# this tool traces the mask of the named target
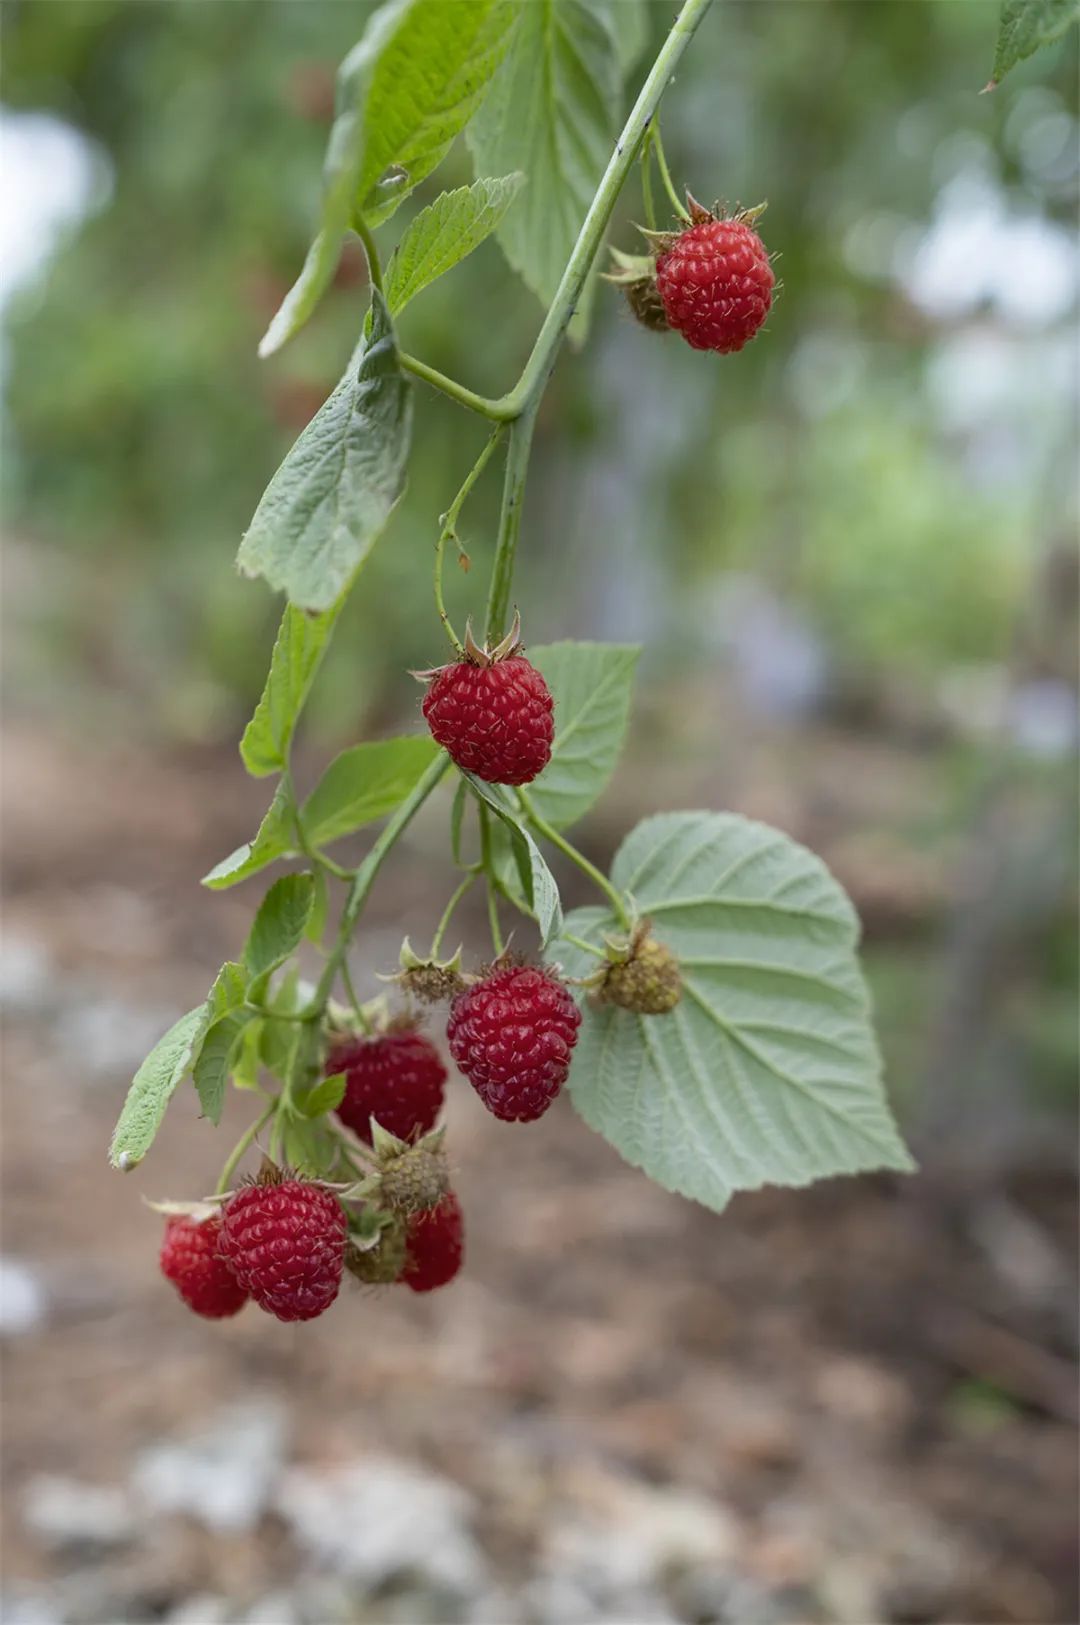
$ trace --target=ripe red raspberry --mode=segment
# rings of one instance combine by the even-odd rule
[[[260,1307],[283,1321],[309,1320],[323,1313],[336,1298],[341,1282],[346,1235],[346,1215],[333,1194],[322,1186],[296,1178],[283,1178],[244,1186],[233,1195],[223,1210],[221,1224],[221,1252],[240,1282]]]
[[[464,1247],[462,1210],[456,1196],[451,1192],[446,1195],[436,1208],[413,1215],[408,1224],[406,1264],[399,1279],[417,1293],[431,1291],[446,1284],[456,1276],[462,1266]]]
[[[554,1100],[567,1076],[581,1016],[567,988],[545,969],[509,964],[495,970],[454,999],[450,1013],[447,1038],[454,1059],[492,1114],[504,1120],[531,1121],[540,1117]]]
[[[446,1069],[432,1042],[415,1030],[403,1030],[372,1038],[347,1037],[332,1046],[327,1060],[328,1076],[344,1072],[347,1078],[346,1092],[336,1112],[342,1122],[370,1145],[372,1140],[370,1120],[373,1115],[388,1132],[407,1142],[433,1128],[442,1106]]]
[[[482,651],[435,671],[421,708],[434,740],[448,751],[455,764],[488,783],[514,785],[530,783],[550,760],[553,735],[553,701],[542,674],[521,654],[487,656]]]
[[[207,1318],[224,1318],[236,1314],[247,1301],[248,1294],[219,1253],[220,1221],[216,1216],[201,1222],[185,1216],[172,1216],[167,1221],[159,1257],[161,1272],[176,1288],[184,1302],[196,1313]]]
[[[721,219],[706,217],[689,226],[656,260],[656,282],[669,326],[681,333],[693,348],[725,353],[737,352],[756,334],[769,312],[775,279],[764,245],[754,228],[743,218]]]

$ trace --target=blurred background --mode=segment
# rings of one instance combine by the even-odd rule
[[[8,0],[1,93],[7,904],[0,986],[7,1028],[1,1316],[6,1408],[4,1619],[14,1625],[174,1622],[763,1622],[1076,1621],[1076,761],[1077,51],[1071,35],[983,97],[998,19],[992,0],[727,0],[706,21],[663,113],[673,170],[700,198],[770,204],[762,226],[784,284],[766,334],[737,358],[708,358],[633,326],[614,289],[600,293],[587,349],[562,359],[545,401],[529,488],[518,592],[533,642],[562,635],[645,642],[632,735],[617,784],[580,836],[600,863],[646,811],[699,804],[764,817],[821,852],[858,903],[892,1097],[923,1172],[740,1197],[719,1217],[651,1187],[560,1105],[527,1133],[499,1126],[461,1086],[449,1105],[451,1144],[469,1229],[468,1273],[432,1300],[348,1292],[325,1321],[292,1329],[251,1313],[218,1328],[194,1320],[157,1278],[158,1223],[138,1197],[193,1197],[213,1183],[223,1151],[183,1090],[148,1162],[126,1181],[106,1172],[106,1141],[133,1067],[242,939],[255,896],[201,891],[197,877],[256,828],[266,789],[245,779],[234,744],[260,690],[280,606],[233,571],[235,547],[270,473],[342,371],[366,303],[362,256],[348,253],[320,314],[279,358],[259,364],[255,344],[299,267],[314,221],[335,69],[370,9],[359,1]],[[298,762],[307,783],[340,745],[418,724],[418,689],[404,671],[441,657],[428,569],[437,523],[482,441],[475,420],[420,387],[409,493],[362,578],[311,703]],[[406,347],[482,391],[501,393],[526,357],[542,313],[489,242],[403,317]],[[365,988],[394,965],[403,932],[421,940],[448,885],[443,807],[428,809],[378,888],[354,962]],[[475,494],[461,529],[475,566],[449,583],[454,621],[481,602],[497,509],[497,476]],[[461,145],[382,236],[387,253],[411,208],[470,176]],[[629,187],[612,236],[633,251],[639,198]]]

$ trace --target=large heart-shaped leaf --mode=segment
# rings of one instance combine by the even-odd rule
[[[767,1184],[804,1185],[820,1177],[869,1169],[913,1167],[886,1104],[866,989],[856,959],[858,922],[848,898],[818,858],[774,829],[732,815],[692,812],[662,814],[645,820],[627,837],[614,862],[611,879],[653,922],[654,934],[678,953],[684,978],[683,999],[670,1014],[646,1016],[587,1004],[570,1077],[570,1093],[580,1114],[627,1158],[663,1185],[719,1210],[734,1192]],[[605,909],[576,910],[566,921],[566,932],[599,945],[619,928]],[[598,961],[567,941],[554,947],[568,973],[588,976]]]

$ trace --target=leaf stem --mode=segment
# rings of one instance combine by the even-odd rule
[[[456,538],[456,524],[462,509],[473,487],[485,468],[506,426],[500,423],[493,431],[447,512],[441,516],[441,529],[437,540],[434,573],[434,593],[437,611],[451,643],[459,657],[464,657],[464,648],[454,630],[445,609],[443,593],[443,568],[446,542],[452,537]]]
[[[399,350],[398,361],[403,368],[461,405],[495,422],[507,422],[517,415],[518,409],[507,404],[507,400],[493,400],[478,394],[410,354]]]
[[[215,1195],[220,1195],[229,1189],[238,1164],[261,1130],[277,1111],[278,1101],[276,1097],[267,1107],[260,1117],[247,1128],[226,1160],[215,1191]]]
[[[353,221],[353,226],[363,245],[368,264],[369,276],[372,285],[382,294],[384,285],[380,259],[374,237],[363,216],[357,213]]]
[[[607,877],[580,852],[540,814],[524,790],[518,790],[517,795],[519,805],[532,828],[579,868],[607,898],[621,925],[628,931],[631,927],[631,918],[623,898]]]
[[[602,960],[607,960],[607,954],[595,945],[573,934],[564,931],[560,933],[561,940],[565,941],[585,952]]]

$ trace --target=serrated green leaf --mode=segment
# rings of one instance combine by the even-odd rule
[[[529,658],[543,674],[555,702],[555,733],[551,761],[529,788],[529,799],[547,821],[562,830],[582,817],[602,794],[615,768],[625,738],[633,678],[640,650],[637,646],[565,641],[529,649]]]
[[[272,588],[284,591],[296,608],[326,612],[334,606],[367,557],[403,491],[411,428],[411,395],[409,383],[399,365],[396,340],[384,299],[373,289],[370,337],[359,344],[341,381],[298,438],[265,491],[238,552],[238,567],[249,576],[262,576]]]
[[[389,216],[407,194],[437,166],[455,138],[479,108],[506,49],[517,8],[505,0],[409,0],[397,6],[389,26],[385,29],[367,78],[359,135],[360,157],[355,197],[359,210],[369,225],[376,225]],[[392,168],[404,173],[406,183],[387,195],[379,191],[379,180]]]
[[[313,1119],[336,1109],[343,1099],[347,1085],[347,1074],[341,1073],[323,1079],[314,1086],[299,1104],[299,1108],[303,1116]]]
[[[207,1032],[193,1070],[194,1081],[203,1115],[216,1126],[220,1120],[229,1075],[233,1059],[241,1045],[245,1030],[252,1017],[250,1012],[233,1010],[213,1022]]]
[[[241,1089],[253,1090],[258,1087],[260,1067],[260,1044],[263,1022],[263,1018],[253,1017],[245,1026],[241,1042],[232,1060],[232,1075],[234,1086]]]
[[[237,961],[226,961],[218,973],[208,995],[208,1002],[211,1020],[215,1021],[239,1008],[246,1002],[249,974],[245,966]]]
[[[991,87],[999,83],[1007,72],[1041,48],[1060,38],[1073,23],[1080,19],[1080,0],[1002,0],[998,36],[991,80]]]
[[[393,811],[410,793],[440,749],[430,737],[415,735],[355,746],[343,751],[333,760],[300,811],[308,841],[318,847],[353,832]]]
[[[349,226],[363,158],[364,113],[374,72],[389,38],[418,0],[395,0],[375,11],[361,39],[340,65],[337,76],[334,117],[324,162],[320,227],[306,257],[301,273],[274,317],[259,346],[259,356],[266,357],[278,350],[305,324],[333,279]]]
[[[291,604],[286,605],[278,631],[264,688],[254,714],[241,739],[240,752],[247,771],[255,778],[286,770],[290,745],[297,721],[311,687],[341,607],[340,602],[320,615],[308,614]]]
[[[496,231],[509,262],[546,306],[551,300],[611,152],[615,132],[620,90],[619,56],[607,6],[586,0],[533,0],[519,8],[511,45],[482,109],[469,126],[467,139],[479,173],[509,168],[525,172],[527,185]]]
[[[109,1155],[112,1166],[128,1171],[143,1160],[153,1141],[171,1096],[194,1062],[210,1021],[210,1003],[205,1002],[180,1018],[157,1043],[140,1066],[131,1085],[113,1136]]]
[[[612,880],[653,922],[654,934],[678,953],[685,979],[682,1001],[670,1014],[655,1017],[587,1005],[568,1083],[574,1104],[588,1123],[659,1183],[720,1211],[735,1191],[771,1184],[803,1185],[822,1177],[878,1168],[912,1169],[886,1103],[869,1005],[857,958],[858,922],[848,898],[817,857],[779,833],[743,818],[716,813],[669,813],[646,819],[626,839],[613,864]],[[585,909],[568,917],[567,932],[600,945],[618,925],[603,909]],[[597,961],[565,941],[555,949],[569,975],[588,975]]]
[[[520,172],[496,179],[480,178],[474,184],[443,193],[414,217],[386,269],[384,289],[389,309],[395,316],[422,290],[457,265],[495,230],[520,190],[525,178]]]
[[[280,1080],[285,1077],[295,1047],[297,1023],[273,1017],[264,1017],[259,1038],[259,1057],[267,1070]]]
[[[536,921],[541,937],[541,944],[545,947],[562,928],[562,909],[557,885],[543,856],[532,837],[520,821],[517,813],[502,787],[487,784],[470,774],[462,772],[462,776],[482,802],[492,809],[508,831],[527,908]]]
[[[282,781],[276,790],[274,799],[262,821],[253,841],[245,843],[216,865],[202,880],[202,885],[215,890],[227,889],[262,870],[279,858],[295,855],[297,847],[291,802],[286,785]]]
[[[271,973],[293,953],[302,940],[314,897],[314,883],[311,874],[284,875],[270,887],[255,916],[244,952],[244,962],[250,978],[249,996],[254,1000],[260,998]]]

